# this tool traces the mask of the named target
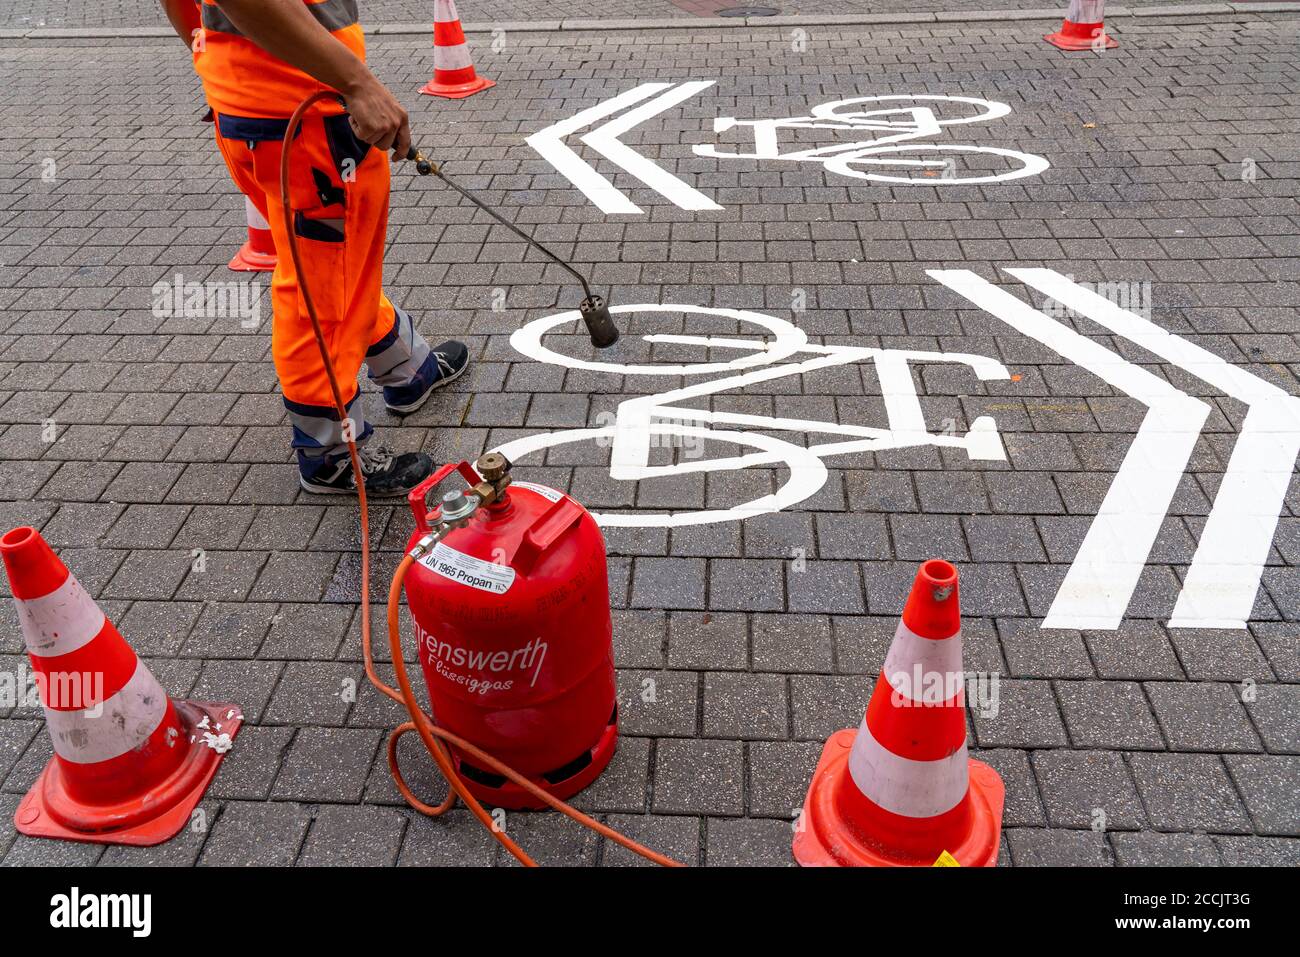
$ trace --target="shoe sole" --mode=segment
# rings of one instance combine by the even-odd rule
[[[356,496],[356,489],[344,489],[332,487],[316,486],[310,484],[300,476],[300,487],[311,494],[324,495],[345,495]],[[410,489],[385,492],[373,491],[367,486],[367,496],[371,498],[395,498],[404,497],[409,494]]]
[[[441,378],[432,384],[429,388],[416,402],[402,406],[395,406],[385,403],[385,408],[390,412],[399,416],[408,415],[418,410],[425,404],[432,393],[456,380],[466,372],[471,364],[468,358],[465,365],[451,375]]]

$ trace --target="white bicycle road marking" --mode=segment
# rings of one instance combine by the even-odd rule
[[[988,415],[975,418],[965,436],[929,432],[910,367],[921,362],[966,364],[983,382],[1009,379],[1008,370],[997,360],[981,355],[814,344],[791,322],[755,311],[668,304],[614,306],[619,314],[671,313],[727,319],[756,327],[760,337],[647,333],[643,341],[737,351],[730,360],[687,363],[624,363],[586,360],[554,351],[543,342],[545,334],[579,327],[577,311],[543,317],[514,332],[510,342],[518,352],[544,363],[627,376],[709,376],[708,380],[620,402],[613,426],[547,432],[515,439],[496,448],[513,459],[578,441],[601,440],[611,444],[610,476],[625,481],[703,472],[717,474],[758,466],[784,468],[790,475],[776,492],[726,509],[592,513],[603,526],[678,527],[738,520],[799,505],[820,490],[829,476],[824,458],[848,453],[923,446],[960,448],[973,460],[1004,461],[1006,457],[996,423]],[[1041,627],[1112,630],[1121,624],[1210,410],[1208,404],[968,270],[930,270],[928,275],[1006,324],[1147,406],[1147,411]],[[1300,399],[1048,269],[1006,269],[1007,273],[1084,317],[1250,406],[1168,624],[1184,628],[1244,628],[1249,618],[1300,449]],[[874,364],[888,421],[885,427],[697,409],[683,403],[772,381],[861,362]],[[749,449],[737,455],[650,465],[653,436],[687,437]],[[775,437],[772,432],[834,437],[806,446]]]
[[[1003,364],[980,355],[809,344],[805,333],[786,320],[752,311],[669,304],[613,306],[612,313],[683,313],[726,318],[755,325],[771,335],[771,339],[681,335],[646,335],[646,341],[735,349],[741,354],[727,361],[684,364],[625,364],[584,360],[549,350],[541,340],[546,333],[581,321],[577,311],[537,319],[513,333],[510,344],[519,352],[544,363],[628,375],[698,375],[732,373],[709,381],[620,402],[614,426],[543,433],[514,440],[495,449],[512,459],[552,446],[598,437],[612,440],[610,474],[613,479],[631,481],[660,476],[702,472],[715,473],[758,466],[783,466],[790,474],[778,492],[735,507],[675,512],[594,513],[601,525],[631,527],[675,527],[730,521],[781,509],[808,499],[826,483],[827,471],[822,459],[829,455],[926,445],[962,448],[971,459],[1005,461],[1005,452],[992,418],[978,417],[965,436],[929,433],[909,367],[913,361],[967,364],[982,381],[1010,378]],[[874,362],[889,426],[880,428],[831,422],[714,411],[676,404],[769,381],[860,362]],[[726,458],[704,458],[657,467],[649,464],[653,436],[687,436],[748,446],[758,451]],[[763,433],[770,431],[839,436],[839,440],[804,447]],[[682,421],[764,430],[743,432],[681,425]]]
[[[914,142],[941,134],[943,126],[973,123],[1001,118],[1012,112],[1008,104],[968,97],[937,95],[885,95],[845,99],[815,106],[809,116],[775,119],[741,120],[729,116],[715,119],[715,132],[724,132],[739,126],[752,126],[755,143],[753,153],[726,153],[707,143],[692,148],[696,155],[725,159],[762,159],[822,163],[828,172],[850,177],[884,182],[935,185],[958,182],[968,184],[1008,181],[1040,174],[1051,166],[1046,158],[999,147]],[[985,154],[1005,157],[1019,163],[1021,168],[975,176],[945,175],[933,180],[855,169],[855,165],[939,168],[955,172],[955,164],[945,160],[905,159],[899,154],[928,152]],[[885,134],[872,138],[783,152],[778,131],[810,129]],[[939,119],[929,104],[958,103],[981,107],[984,113]],[[845,111],[844,107],[890,104],[874,110]],[[901,101],[919,101],[922,105],[900,106]]]
[[[724,160],[739,159],[821,163],[828,173],[886,183],[935,185],[996,183],[1037,175],[1050,167],[1045,157],[996,146],[922,142],[942,134],[943,127],[1000,119],[1012,112],[1008,104],[971,97],[923,94],[856,97],[814,105],[807,116],[746,120],[726,116],[714,119],[716,134],[743,127],[753,128],[753,152],[728,152],[711,143],[694,145],[694,155]],[[606,214],[636,214],[644,211],[566,143],[566,138],[589,126],[623,111],[580,137],[584,144],[682,209],[694,211],[716,211],[724,208],[700,191],[620,140],[622,135],[714,85],[716,80],[645,83],[527,136],[526,142]],[[849,134],[858,138],[816,147],[782,151],[780,131],[817,130]],[[957,158],[976,155],[1002,157],[1010,168],[985,174],[959,175]],[[948,117],[937,116],[935,110],[956,104],[977,109],[976,113]],[[908,176],[908,170],[919,171],[920,177]]]

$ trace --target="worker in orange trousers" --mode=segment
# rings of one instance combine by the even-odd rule
[[[402,496],[431,473],[434,463],[425,452],[395,454],[372,440],[373,427],[365,421],[357,378],[364,363],[372,380],[382,386],[386,408],[401,416],[417,410],[433,391],[461,376],[470,362],[466,345],[452,340],[431,348],[415,328],[412,317],[392,303],[381,289],[390,179],[387,151],[403,160],[411,143],[407,113],[365,64],[365,43],[354,0],[159,0],[172,26],[190,47],[216,126],[216,141],[233,181],[270,224],[278,261],[272,280],[274,362],[292,427],[302,487],[316,493],[354,493],[356,485],[346,447],[349,433],[355,438],[368,492],[377,496]],[[340,421],[295,270],[281,204],[279,169],[287,120],[302,100],[323,88],[338,91],[342,102],[322,101],[306,115],[293,149],[289,191],[294,213],[293,232],[349,416]]]

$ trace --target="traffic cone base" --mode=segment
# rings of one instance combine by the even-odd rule
[[[189,749],[182,763],[146,793],[115,804],[89,804],[72,797],[61,763],[52,759],[17,808],[14,819],[18,832],[29,836],[87,842],[149,847],[170,839],[185,827],[218,769],[223,755],[200,741],[176,744]],[[206,717],[210,726],[219,725],[233,740],[243,721],[238,704],[174,700],[173,704],[182,727],[194,730]]]
[[[269,272],[275,269],[277,261],[272,232],[268,223],[252,201],[245,195],[247,232],[248,238],[228,264],[228,268],[234,271],[257,272]]]
[[[445,98],[464,98],[483,90],[495,86],[495,82],[485,77],[474,75],[470,79],[457,82],[442,82],[436,76],[418,90],[421,94],[437,96]],[[468,73],[474,74],[472,67]]]
[[[1045,35],[1044,39],[1058,48],[1068,51],[1084,51],[1094,49],[1099,43],[1104,48],[1109,49],[1118,48],[1118,41],[1104,32],[1104,23],[1079,24],[1066,20],[1058,33]]]
[[[895,847],[888,848],[864,834],[858,821],[846,812],[841,790],[852,785],[848,765],[850,752],[859,730],[845,729],[834,734],[827,740],[813,776],[793,845],[794,859],[802,866],[930,866],[945,849],[963,866],[995,866],[997,861],[1005,795],[1004,783],[991,767],[974,759],[968,759],[969,782],[968,803],[969,823],[964,840],[956,847],[938,847],[931,853],[909,855]]]
[[[266,272],[273,271],[277,263],[277,256],[273,253],[264,253],[254,249],[251,243],[246,241],[228,264],[228,268],[234,271],[257,272]]]

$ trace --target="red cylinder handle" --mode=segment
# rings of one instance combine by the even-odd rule
[[[421,534],[426,534],[431,531],[430,521],[436,511],[429,511],[426,499],[429,491],[444,480],[454,471],[458,471],[469,484],[471,488],[479,484],[483,479],[466,460],[457,464],[448,464],[441,467],[408,493],[408,501],[415,519],[416,527]]]

